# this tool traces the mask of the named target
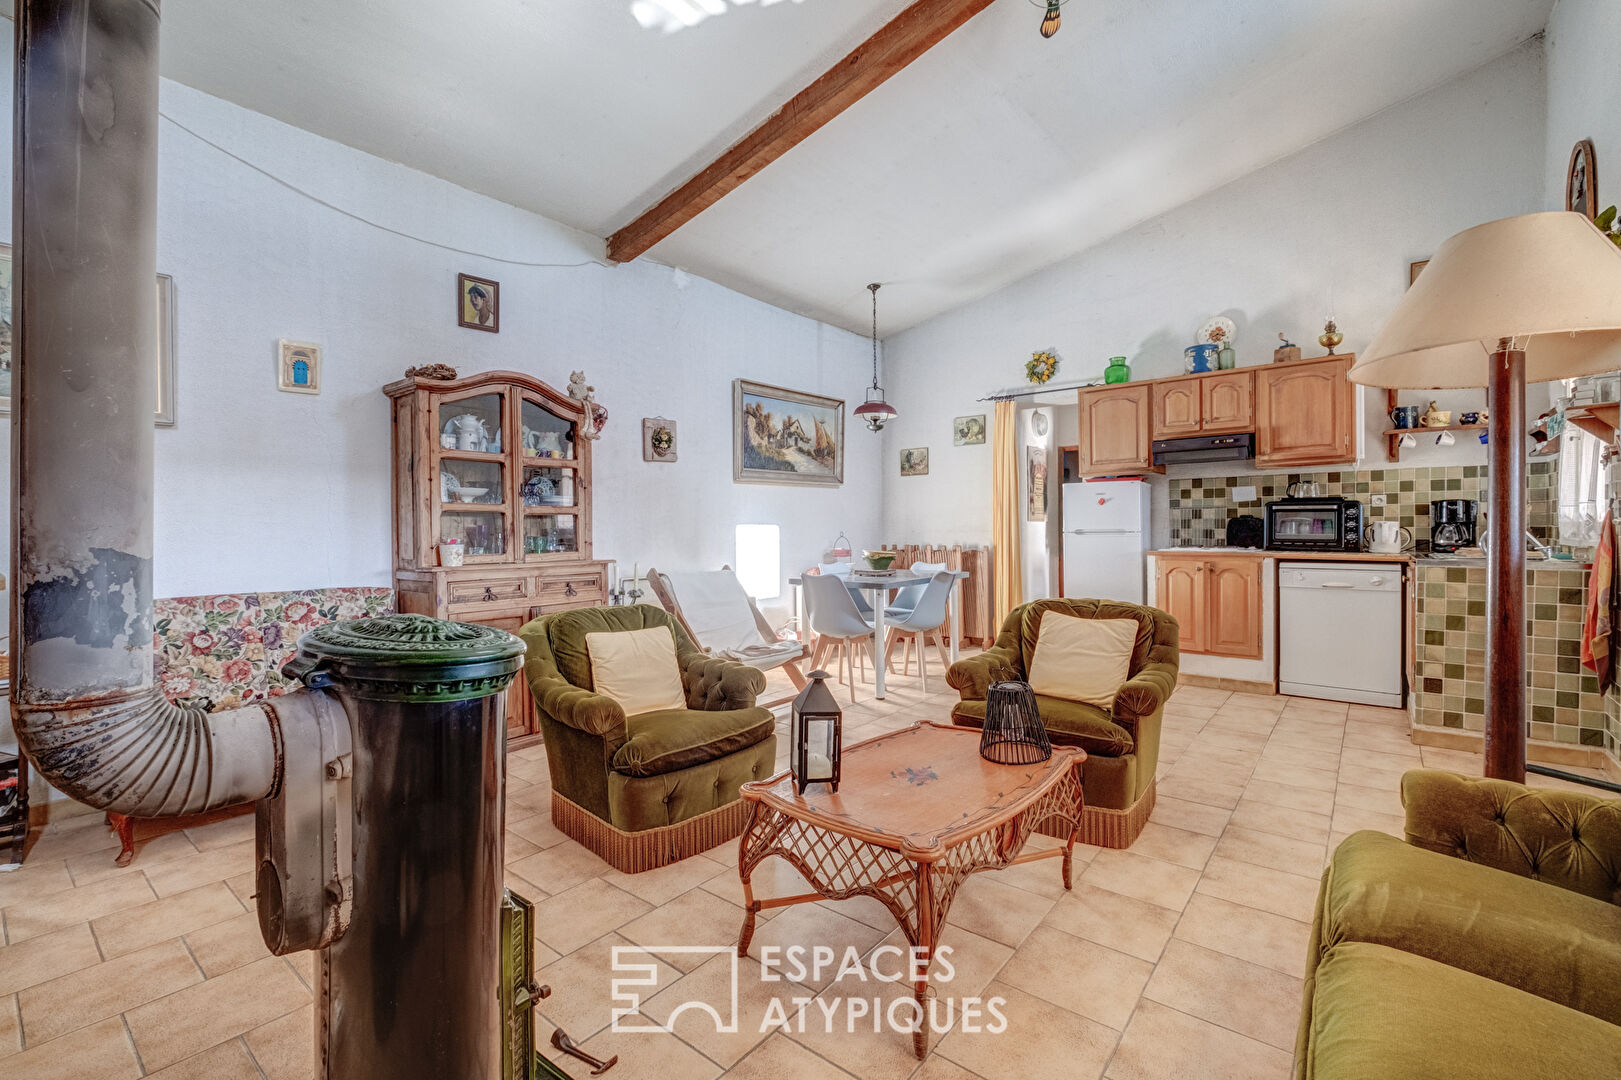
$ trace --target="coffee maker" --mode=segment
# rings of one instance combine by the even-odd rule
[[[1468,499],[1445,499],[1430,502],[1431,550],[1437,552],[1454,552],[1461,548],[1477,546],[1477,501]]]

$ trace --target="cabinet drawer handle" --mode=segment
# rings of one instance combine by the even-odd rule
[[[571,581],[565,583],[564,595],[567,597],[573,597],[578,595],[578,594]]]
[[[485,602],[493,602],[499,600],[494,592],[493,587],[486,585],[481,599]]]

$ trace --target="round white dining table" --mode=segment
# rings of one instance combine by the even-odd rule
[[[927,584],[935,575],[898,569],[891,577],[868,577],[860,575],[837,575],[852,593],[866,592],[873,611],[874,640],[876,644],[874,670],[875,698],[885,698],[885,609],[890,591],[913,585]],[[956,579],[948,599],[950,630],[949,659],[956,662],[961,631],[961,582],[970,576],[967,571],[947,571]],[[804,578],[798,576],[788,579],[796,591],[795,610],[798,625],[803,635],[806,624],[801,586]]]

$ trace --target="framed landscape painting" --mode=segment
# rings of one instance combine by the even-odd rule
[[[738,482],[824,486],[841,486],[844,472],[844,401],[739,379],[733,382],[734,480]]]

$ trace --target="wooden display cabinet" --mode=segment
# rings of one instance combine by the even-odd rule
[[[607,604],[609,588],[605,563],[594,560],[591,535],[592,503],[591,441],[577,437],[580,425],[589,422],[586,405],[523,372],[495,371],[448,381],[409,377],[383,387],[393,406],[394,582],[398,611],[499,627],[514,632],[535,616],[552,611]],[[509,748],[539,739],[538,717],[521,674],[508,691]],[[439,539],[457,538],[465,552],[462,567],[439,565]]]

